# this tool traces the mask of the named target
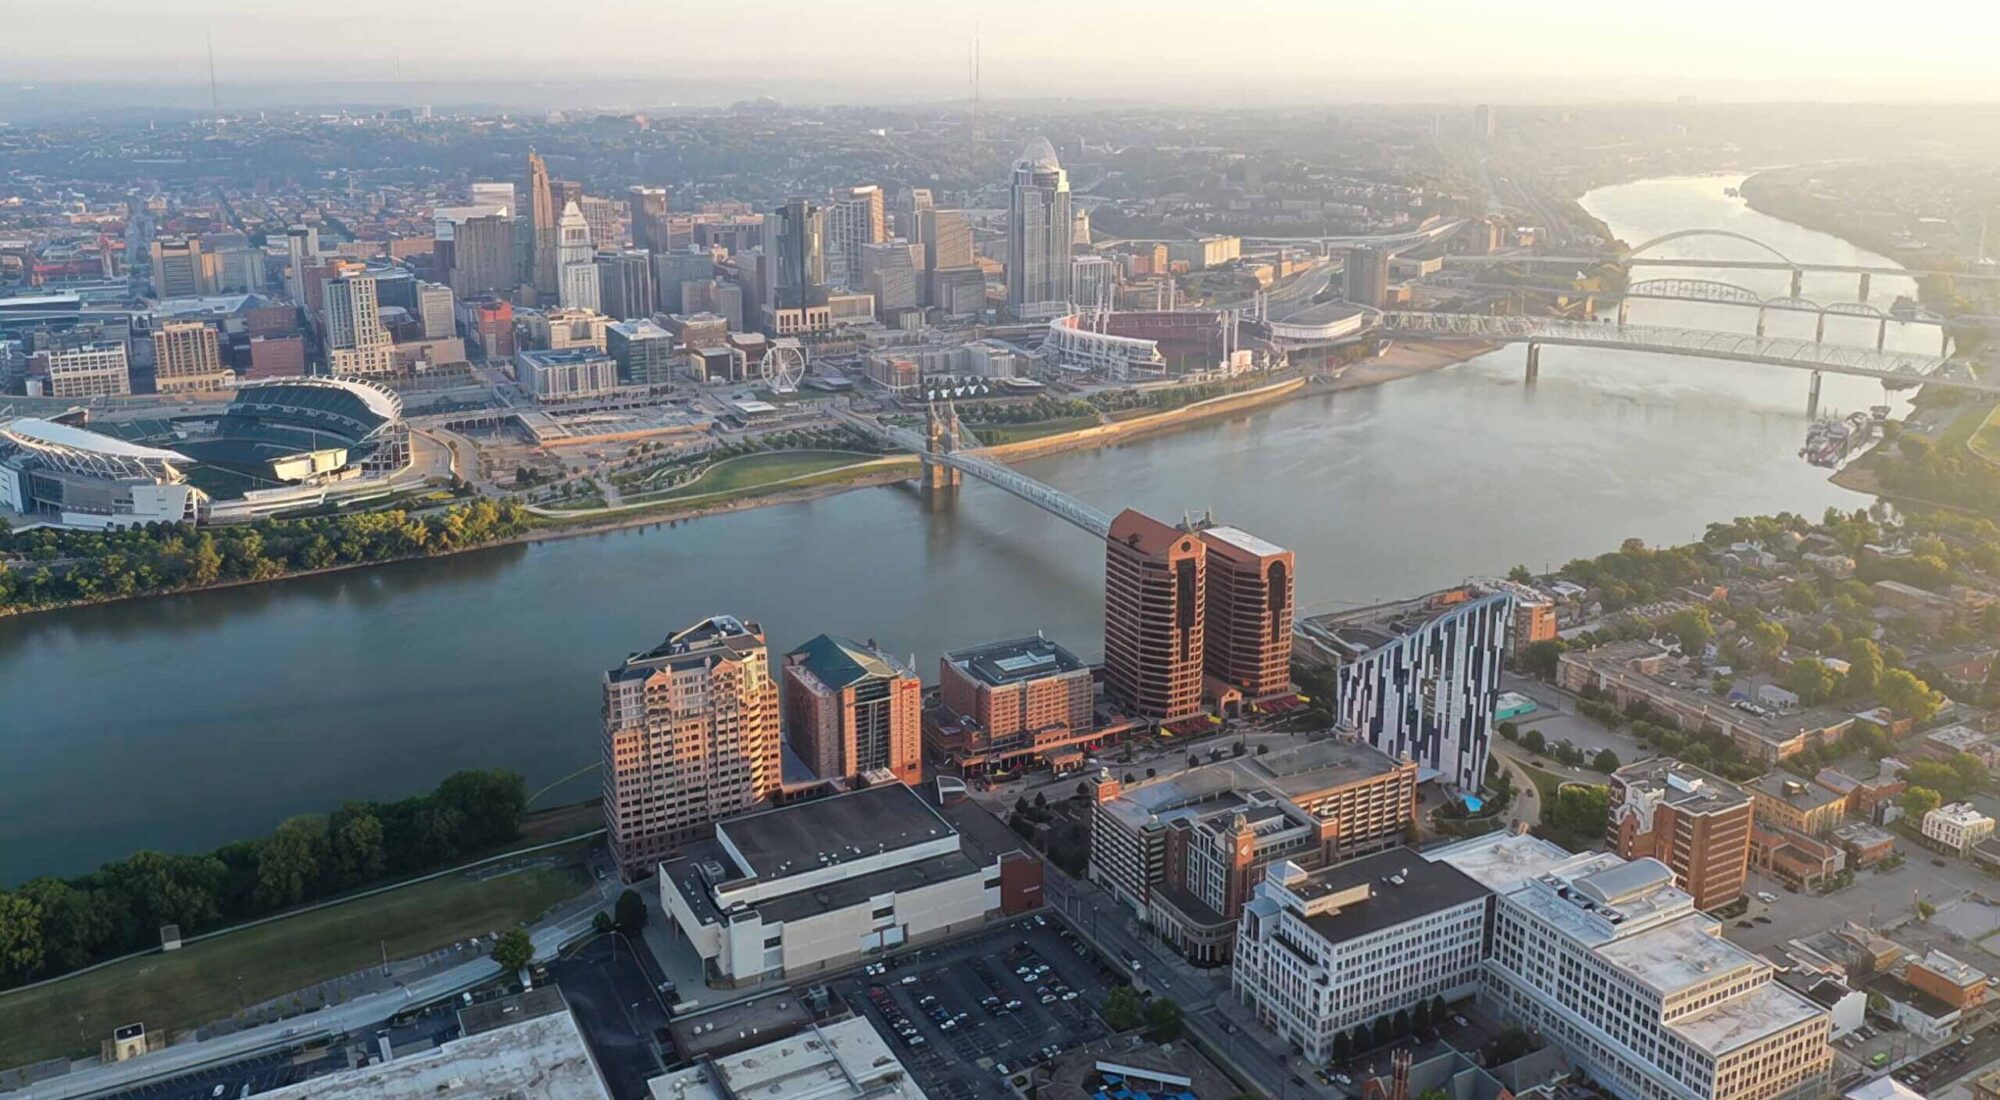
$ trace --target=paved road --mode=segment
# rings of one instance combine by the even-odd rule
[[[11,1100],[81,1100],[135,1087],[145,1082],[247,1058],[311,1040],[370,1027],[414,1005],[450,997],[500,975],[500,967],[489,959],[479,958],[422,979],[399,990],[370,995],[306,1015],[199,1042],[179,1044],[138,1059],[80,1070],[5,1095]],[[589,932],[596,906],[531,932],[537,959],[552,958],[562,945]]]

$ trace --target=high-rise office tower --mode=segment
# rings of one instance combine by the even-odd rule
[[[645,251],[627,250],[615,252],[599,252],[596,257],[601,312],[618,320],[627,320],[651,317],[656,299],[653,280],[652,257]]]
[[[1293,630],[1294,554],[1235,526],[1205,526],[1197,532],[1206,547],[1206,595],[1204,605],[1204,665],[1207,675],[1242,692],[1247,701],[1270,697],[1292,690],[1290,671]]]
[[[899,197],[894,216],[892,227],[894,234],[914,241],[920,239],[919,221],[923,212],[933,209],[935,204],[933,193],[929,188],[909,188],[905,187]]]
[[[531,151],[528,155],[527,200],[531,238],[530,253],[531,267],[529,280],[539,294],[554,297],[559,290],[559,234],[558,220],[561,208],[555,205],[545,162],[538,154]]]
[[[216,259],[205,250],[200,237],[156,237],[151,244],[152,276],[155,296],[162,299],[205,296],[215,292],[214,268]]]
[[[670,250],[670,230],[668,222],[668,193],[664,188],[635,185],[627,188],[627,218],[634,248],[658,254]]]
[[[304,226],[291,226],[286,231],[286,241],[288,266],[285,279],[287,294],[295,304],[302,304],[305,299],[303,284],[305,270],[319,262],[316,252],[316,231]]]
[[[577,201],[590,233],[591,240],[595,248],[606,250],[614,250],[619,248],[624,238],[623,213],[622,204],[610,199],[585,195]]]
[[[348,275],[328,281],[323,290],[325,305],[325,343],[328,350],[367,348],[389,343],[389,335],[380,322],[376,280],[366,275]]]
[[[594,250],[589,227],[577,203],[571,202],[564,206],[558,229],[558,253],[559,301],[563,308],[599,309],[599,285]]]
[[[782,776],[778,691],[770,676],[765,636],[756,623],[718,615],[676,632],[655,649],[634,655],[605,674],[603,682],[603,806],[613,852],[627,880],[647,873],[677,846],[705,832],[716,820],[755,809],[778,789]]]
[[[767,254],[775,257],[774,268],[770,275],[770,304],[782,309],[795,309],[823,305],[827,300],[824,213],[806,199],[795,198],[788,201],[766,220]]]
[[[919,235],[924,251],[926,269],[932,271],[973,266],[975,261],[971,229],[962,212],[954,210],[925,210],[918,215]]]
[[[683,250],[655,254],[653,258],[655,301],[657,310],[670,314],[692,312],[684,306],[683,288],[686,283],[711,279],[717,273],[713,256],[707,251],[687,251]]]
[[[877,646],[822,634],[784,656],[782,691],[785,736],[792,749],[823,779],[850,777],[885,768],[907,785],[921,781],[921,682],[913,670]]]
[[[1104,684],[1111,702],[1135,716],[1168,722],[1200,713],[1205,656],[1203,611],[1206,600],[1206,544],[1191,530],[1162,522],[1129,508],[1114,518],[1106,545]]]
[[[1007,273],[1007,307],[1017,320],[1056,316],[1069,308],[1073,224],[1069,183],[1052,146],[1044,137],[1030,141],[1014,165],[1010,191],[1010,214]]]
[[[878,185],[863,185],[849,188],[836,194],[825,210],[824,220],[825,228],[826,277],[831,284],[858,290],[863,283],[862,252],[864,246],[885,241],[887,237],[883,191]]]
[[[215,327],[201,321],[167,322],[153,334],[155,379],[157,392],[164,394],[169,393],[213,390],[221,387],[225,378]]]
[[[439,339],[453,337],[456,331],[455,324],[456,300],[451,288],[437,283],[423,282],[418,285],[418,312],[423,328],[424,339]]]
[[[468,218],[454,226],[449,280],[453,291],[461,298],[473,298],[490,294],[505,293],[517,284],[517,274],[514,221],[509,218],[495,214]]]

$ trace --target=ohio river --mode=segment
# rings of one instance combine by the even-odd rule
[[[596,761],[600,672],[681,625],[719,611],[761,621],[779,653],[821,631],[877,639],[933,677],[941,651],[1040,630],[1093,660],[1101,653],[1101,551],[1087,535],[999,491],[969,483],[951,512],[930,512],[913,490],[892,486],[689,522],[271,584],[0,621],[0,883],[83,870],[141,848],[193,851],[264,832],[289,815],[425,790],[455,768],[516,768],[536,788]],[[1628,536],[1664,544],[1697,538],[1709,522],[1747,514],[1867,504],[1800,460],[1807,375],[1783,369],[1548,347],[1537,387],[1524,388],[1520,347],[1423,377],[1301,401],[1164,437],[1035,461],[1023,470],[1111,511],[1131,505],[1167,518],[1203,509],[1297,551],[1299,603],[1307,613],[1416,593],[1524,563],[1539,569],[1614,548]],[[1629,243],[1690,226],[1730,229],[1764,240],[1796,260],[1888,263],[1839,240],[1758,214],[1723,193],[1737,178],[1707,177],[1618,185],[1588,195],[1584,204]],[[1631,321],[1748,331],[1753,314],[1729,307],[1639,302]],[[1883,400],[1874,382],[1827,376],[1824,405],[1849,412]],[[1828,335],[1872,343],[1871,322],[1833,318]],[[1729,242],[1682,241],[1683,255],[1748,256]],[[1733,272],[1716,276],[1781,294],[1783,275]],[[1774,314],[1771,334],[1809,334],[1810,314]],[[1929,351],[1936,329],[1911,326],[1890,340]],[[1851,281],[1808,284],[1823,302],[1852,299]],[[1904,279],[1876,279],[1875,302],[1915,291]],[[549,802],[591,795],[590,774],[553,792]]]

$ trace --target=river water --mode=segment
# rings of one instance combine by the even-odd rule
[[[875,638],[931,672],[946,649],[1042,630],[1093,660],[1101,653],[1101,550],[1087,535],[994,489],[969,483],[951,511],[929,511],[914,490],[892,486],[694,521],[269,584],[0,621],[0,885],[43,873],[75,873],[143,847],[194,851],[265,831],[288,815],[423,790],[459,767],[508,766],[540,787],[596,761],[600,671],[691,620],[723,611],[762,621],[774,647],[790,647],[821,631]],[[1538,569],[1613,548],[1628,536],[1664,544],[1696,538],[1710,521],[1748,514],[1866,504],[1800,460],[1807,375],[1785,369],[1547,347],[1537,387],[1524,387],[1518,346],[1427,376],[1295,402],[1160,438],[1029,462],[1023,470],[1111,511],[1129,504],[1167,517],[1202,508],[1296,550],[1300,608],[1309,612],[1415,593],[1524,563]],[[1837,239],[1756,214],[1723,193],[1736,178],[1710,177],[1624,184],[1590,194],[1584,204],[1629,243],[1690,226],[1742,231],[1801,261],[1888,263]],[[1749,330],[1753,314],[1731,307],[1638,302],[1632,322]],[[1824,405],[1852,411],[1883,399],[1874,382],[1827,376]],[[1686,240],[1682,255],[1752,257],[1747,246]],[[1779,295],[1784,275],[1733,271],[1716,276]],[[1873,343],[1871,322],[1834,318],[1828,337]],[[593,794],[597,780],[588,774],[550,792],[549,803]],[[1891,344],[1931,350],[1935,329],[1892,330]],[[1776,314],[1770,333],[1811,335],[1811,316]],[[1851,279],[1807,285],[1825,302],[1852,299]],[[1876,279],[1875,302],[1915,290],[1905,279]]]

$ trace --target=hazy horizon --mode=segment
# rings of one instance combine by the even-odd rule
[[[275,106],[315,89],[363,90],[369,99],[503,81],[508,101],[556,106],[551,86],[658,88],[659,103],[714,104],[767,95],[823,102],[904,102],[968,97],[973,36],[980,38],[981,96],[992,100],[1072,98],[1169,104],[1274,105],[1326,100],[1391,103],[1698,101],[1986,102],[2000,98],[1986,53],[2000,37],[2000,6],[1953,12],[1950,34],[1879,5],[1840,0],[1745,5],[1707,0],[1637,3],[1613,20],[1567,5],[1533,9],[1486,0],[1437,0],[1426,7],[1369,0],[1333,8],[1312,0],[1244,0],[1224,11],[1194,0],[1017,1],[1004,9],[941,6],[921,0],[860,0],[840,8],[794,0],[703,6],[627,0],[580,0],[562,7],[528,0],[365,0],[273,12],[256,0],[196,0],[164,6],[139,0],[16,0],[0,50],[0,82],[24,92],[95,86],[108,102],[127,87],[179,94],[133,100],[136,106],[208,91],[210,38],[222,105]]]

